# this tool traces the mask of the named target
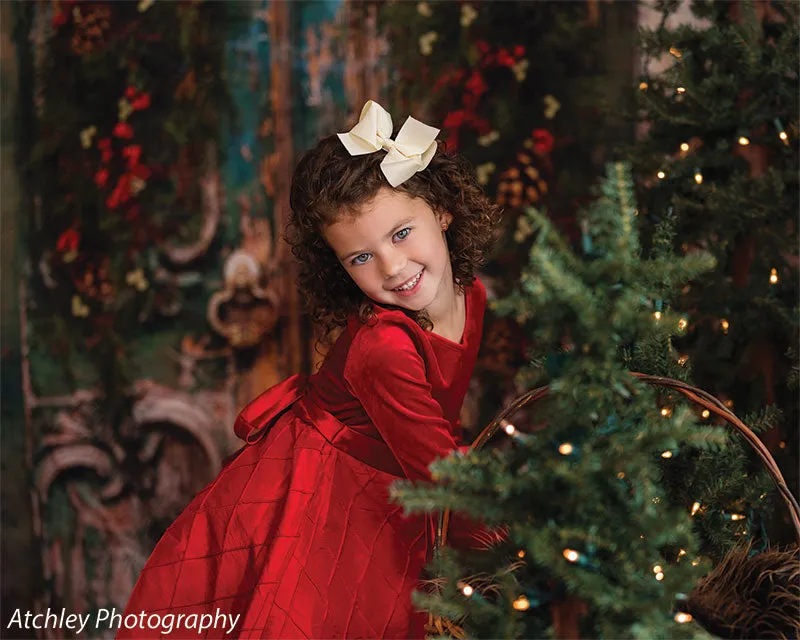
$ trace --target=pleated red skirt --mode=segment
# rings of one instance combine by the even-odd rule
[[[431,519],[423,516],[404,517],[402,506],[388,502],[389,486],[398,479],[397,465],[382,442],[353,432],[302,394],[302,379],[295,377],[269,391],[247,408],[261,426],[249,444],[228,461],[216,479],[198,494],[162,537],[140,575],[126,609],[126,614],[222,614],[239,615],[235,629],[213,627],[198,635],[196,628],[175,629],[166,637],[313,638],[422,638],[427,615],[414,610],[410,594],[416,589],[432,543]],[[117,638],[159,637],[160,629],[120,628]]]

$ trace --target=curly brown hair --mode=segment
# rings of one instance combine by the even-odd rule
[[[349,316],[357,313],[362,322],[368,322],[373,314],[373,304],[353,281],[323,238],[322,231],[344,215],[357,215],[360,207],[373,199],[381,188],[390,188],[379,166],[386,154],[382,152],[351,156],[337,137],[333,135],[322,140],[301,159],[294,172],[290,196],[291,213],[286,232],[286,238],[298,263],[298,285],[305,298],[312,320],[323,327],[323,344],[335,328],[345,325]],[[445,150],[440,143],[428,167],[394,189],[410,197],[421,198],[436,212],[449,212],[453,218],[446,233],[454,281],[461,287],[472,283],[476,271],[485,261],[493,240],[493,228],[499,219],[500,208],[489,200],[476,181],[472,167],[461,155]],[[402,310],[427,330],[433,327],[424,312]]]

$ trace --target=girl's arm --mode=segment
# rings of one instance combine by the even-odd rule
[[[436,459],[445,457],[458,446],[451,433],[451,425],[444,417],[441,407],[433,397],[425,373],[425,364],[407,328],[399,324],[381,322],[379,325],[359,331],[354,340],[345,367],[345,379],[409,479],[431,479],[428,465]]]
[[[417,349],[408,329],[398,324],[375,326],[370,331],[362,331],[356,336],[345,369],[345,378],[409,479],[431,480],[428,465],[436,459],[445,457],[456,448],[468,452],[469,446],[459,447],[452,436],[450,423],[445,419],[440,404],[432,397],[431,387],[426,378],[424,361]],[[465,549],[480,549],[504,536],[502,529],[490,528],[464,514],[452,513],[447,542],[450,546]]]

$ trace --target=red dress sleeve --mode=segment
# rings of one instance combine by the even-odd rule
[[[431,386],[426,377],[426,365],[417,347],[410,327],[405,326],[405,318],[393,318],[384,313],[375,326],[362,328],[353,340],[344,371],[345,380],[399,463],[408,480],[431,479],[428,465],[436,459],[445,457],[458,446],[452,434],[452,426],[444,416],[441,406],[432,396]]]

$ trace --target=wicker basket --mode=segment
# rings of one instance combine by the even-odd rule
[[[739,548],[735,550],[710,574],[701,583],[690,598],[691,612],[709,630],[724,637],[800,637],[800,618],[797,614],[800,595],[800,567],[798,557],[798,547],[787,550],[775,550],[752,557]],[[774,458],[759,438],[720,401],[705,391],[673,379],[632,372],[633,376],[649,384],[670,389],[680,393],[699,406],[721,417],[742,435],[757,454],[777,488],[788,510],[797,540],[800,545],[800,505],[789,489]],[[530,391],[518,397],[499,413],[474,441],[471,450],[481,450],[506,423],[507,419],[524,406],[534,403],[547,395],[550,388],[545,386]],[[431,617],[429,628],[431,632],[446,632],[456,637],[464,637],[461,628],[447,620]],[[447,510],[440,514],[435,541],[435,549],[440,549],[446,540],[451,511]],[[555,629],[558,637],[577,637],[577,624],[574,620],[574,629]],[[753,591],[764,591],[765,580],[772,590],[764,598],[754,598]],[[774,608],[776,601],[781,603],[782,611],[777,613],[763,610],[765,606]],[[742,580],[750,580],[753,588],[743,593]],[[774,589],[781,591],[776,596]],[[788,612],[788,621],[783,612]],[[765,623],[761,618],[769,618]]]

